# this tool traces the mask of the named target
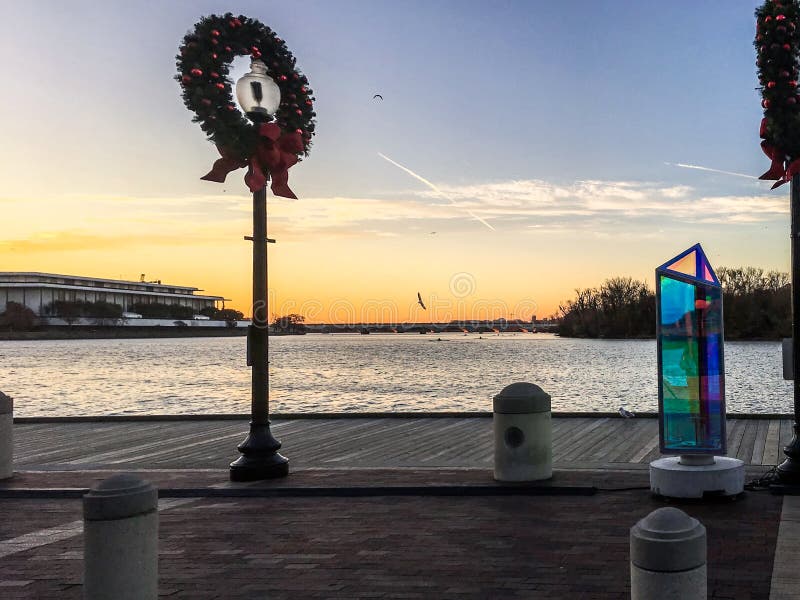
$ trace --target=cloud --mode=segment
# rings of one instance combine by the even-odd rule
[[[484,227],[470,218],[470,213],[492,221],[497,231],[558,234],[571,234],[579,230],[593,236],[692,225],[746,225],[787,219],[788,205],[783,196],[741,195],[711,195],[685,185],[667,185],[654,182],[585,180],[562,184],[532,179],[458,185],[437,184],[437,192],[426,189],[385,194],[380,197],[311,197],[292,202],[273,201],[268,204],[270,234],[286,241],[305,241],[312,235],[339,238],[389,237],[430,230],[475,233]],[[0,243],[0,250],[37,252],[49,249],[90,249],[124,244],[204,244],[238,240],[250,230],[250,196],[217,194],[204,196],[171,198],[104,196],[25,201],[14,198],[7,214],[6,241]]]

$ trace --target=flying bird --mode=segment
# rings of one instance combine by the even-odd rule
[[[635,414],[627,410],[623,407],[620,407],[618,412],[622,417],[627,419],[636,417],[635,416]]]
[[[373,97],[373,99],[380,98],[382,101],[383,99],[382,95],[378,94],[375,94]]]
[[[417,297],[418,295],[418,303],[422,308],[423,310],[427,310],[426,307],[423,302],[421,296],[421,295],[418,291]]]

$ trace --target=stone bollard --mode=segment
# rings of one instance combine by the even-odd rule
[[[552,477],[552,448],[551,397],[539,387],[530,383],[519,382],[507,386],[493,399],[494,461],[494,478],[499,481],[518,482],[548,479]]]
[[[117,474],[99,483],[83,498],[84,518],[84,599],[89,600],[158,600],[158,492],[153,485],[130,474]]]
[[[0,392],[0,480],[13,477],[13,399]]]
[[[666,507],[655,510],[631,527],[630,538],[631,600],[703,600],[707,599],[706,529],[698,520],[673,507]]]

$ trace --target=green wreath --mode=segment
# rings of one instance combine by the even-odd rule
[[[764,113],[760,130],[763,151],[774,161],[769,171],[760,177],[763,179],[777,179],[776,187],[788,181],[796,167],[789,168],[800,156],[800,94],[798,88],[800,41],[800,2],[796,0],[767,0],[755,12],[757,22],[756,35],[754,42],[757,52],[757,66]]]
[[[302,149],[299,154],[308,155],[315,127],[312,90],[308,86],[308,80],[295,66],[295,60],[283,41],[267,26],[256,20],[228,13],[203,17],[185,37],[177,55],[177,79],[181,85],[185,106],[195,114],[193,121],[198,122],[211,141],[226,152],[233,160],[245,163],[256,153],[259,139],[259,128],[244,117],[234,101],[231,82],[228,77],[230,65],[234,57],[246,55],[263,60],[281,92],[281,102],[274,121],[282,132],[298,134],[302,139]]]

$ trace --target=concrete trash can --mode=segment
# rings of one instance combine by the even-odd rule
[[[507,386],[493,398],[494,466],[494,480],[516,482],[548,479],[552,477],[552,448],[551,397],[539,387],[531,383],[519,382]]]

